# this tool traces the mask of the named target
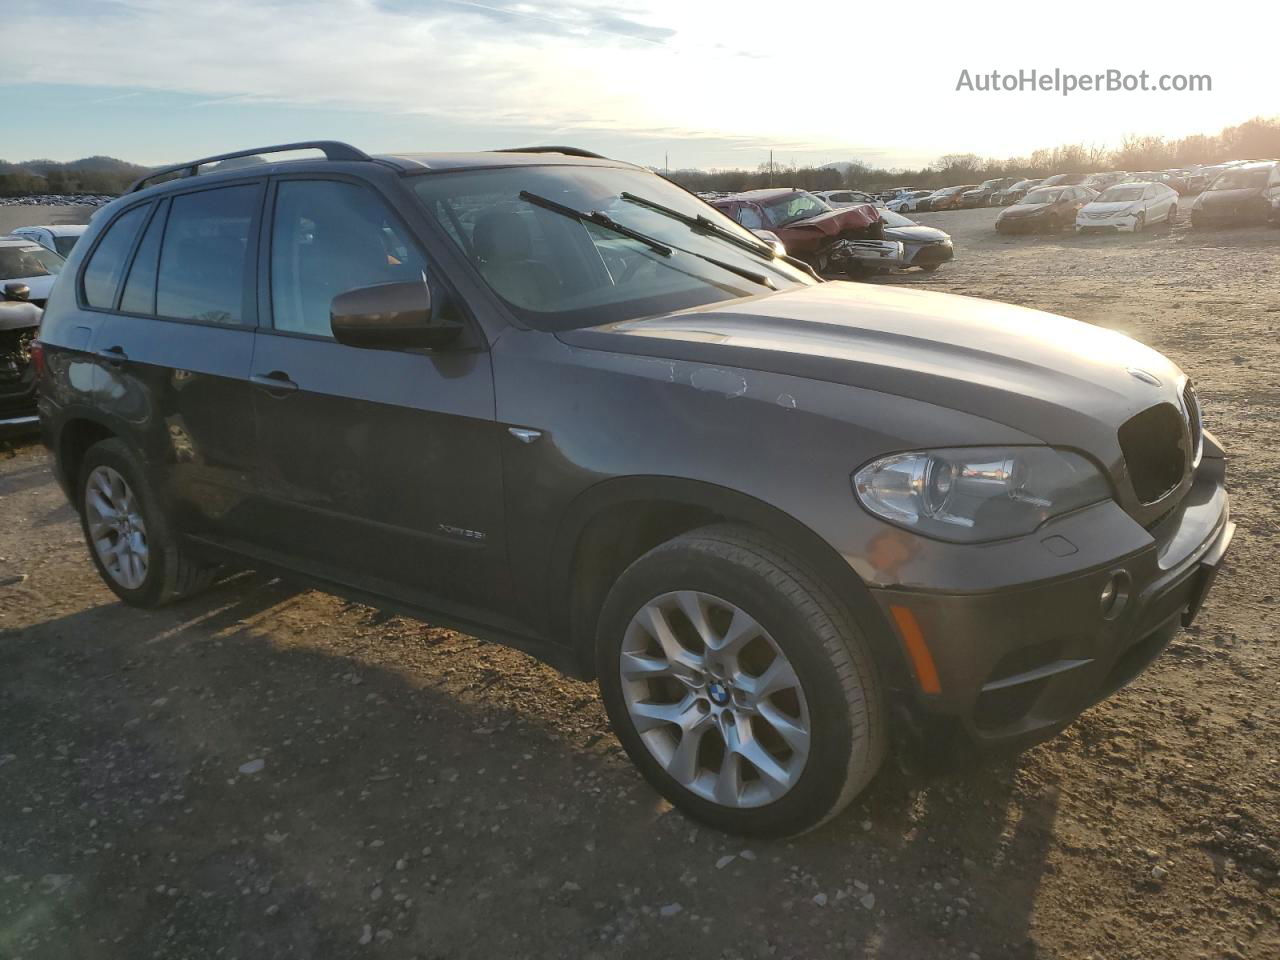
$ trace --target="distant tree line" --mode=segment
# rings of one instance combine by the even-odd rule
[[[36,160],[14,163],[0,161],[0,197],[13,197],[46,194],[120,194],[131,183],[147,171],[146,167],[108,157],[97,156],[69,162]]]
[[[947,154],[921,170],[876,168],[856,161],[818,167],[762,164],[755,169],[674,170],[664,174],[674,181],[696,191],[739,191],[769,186],[794,186],[810,190],[846,188],[874,190],[903,185],[933,188],[1009,176],[1043,177],[1057,173],[1084,173],[1111,170],[1157,170],[1238,159],[1280,158],[1280,117],[1258,118],[1222,130],[1218,135],[1195,135],[1173,140],[1155,136],[1128,136],[1116,150],[1074,144],[1036,150],[1028,156],[1001,160],[973,154]],[[11,163],[0,160],[0,198],[43,194],[119,194],[149,168],[108,157],[97,156],[69,162],[39,160]],[[235,163],[227,160],[222,167],[263,161],[252,156]]]
[[[756,169],[673,170],[664,175],[691,190],[736,192],[770,186],[792,186],[808,190],[851,189],[876,190],[897,186],[935,188],[1011,176],[1038,178],[1060,173],[1087,173],[1114,170],[1138,171],[1159,170],[1240,159],[1280,158],[1280,117],[1256,118],[1213,135],[1194,135],[1175,140],[1154,136],[1127,136],[1117,150],[1074,144],[1036,150],[1027,157],[985,158],[977,154],[947,154],[921,170],[877,168],[855,161],[818,167],[761,163]]]

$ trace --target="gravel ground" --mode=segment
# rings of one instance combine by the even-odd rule
[[[989,209],[922,216],[956,236],[960,259],[933,275],[904,275],[893,282],[1015,301],[1122,329],[1167,352],[1197,377],[1211,427],[1231,451],[1230,479],[1240,532],[1202,617],[1136,682],[1053,740],[1008,763],[927,778],[888,766],[859,801],[828,827],[793,842],[745,842],[696,827],[655,797],[621,755],[592,686],[568,680],[521,654],[246,573],[185,604],[154,613],[123,608],[97,580],[43,449],[25,441],[0,450],[0,868],[0,958],[663,957],[754,958],[1280,958],[1280,727],[1276,478],[1280,476],[1280,232],[1257,228],[1194,235],[1182,227],[1135,237],[997,237]]]

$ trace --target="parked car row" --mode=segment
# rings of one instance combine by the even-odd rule
[[[116,199],[115,196],[90,194],[51,194],[4,198],[0,198],[0,206],[58,206],[75,205],[100,207]]]

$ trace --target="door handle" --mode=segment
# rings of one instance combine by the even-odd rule
[[[291,379],[286,372],[276,370],[266,374],[255,374],[249,378],[251,383],[273,394],[281,394],[298,390],[298,384]]]
[[[117,345],[97,350],[97,357],[113,364],[119,364],[128,361],[128,356],[122,347]]]

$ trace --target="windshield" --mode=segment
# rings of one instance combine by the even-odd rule
[[[1117,186],[1107,190],[1098,198],[1096,202],[1129,202],[1141,199],[1145,188],[1130,186]]]
[[[767,277],[778,290],[816,282],[783,261],[756,255],[714,234],[697,231],[668,215],[622,199],[624,191],[692,216],[703,216],[723,230],[758,245],[758,239],[719,212],[662,178],[642,171],[604,167],[563,165],[522,167],[423,175],[411,178],[413,189],[428,211],[493,289],[523,322],[536,329],[554,331],[633,319],[767,292],[760,284],[725,267]],[[600,225],[576,219],[520,198],[522,191],[583,212],[601,211],[617,223],[672,248],[669,257],[647,244]],[[699,255],[724,262],[722,266],[700,259]]]
[[[1269,171],[1265,168],[1256,168],[1254,169],[1245,169],[1227,170],[1220,174],[1209,189],[1216,191],[1220,190],[1258,188],[1265,187]]]
[[[798,192],[767,201],[762,204],[774,226],[779,227],[795,222],[816,217],[831,211],[831,207],[815,196],[802,192]]]
[[[54,238],[54,244],[57,251],[63,258],[67,257],[79,239],[78,235],[74,236],[59,236]]]
[[[888,227],[897,227],[916,226],[917,224],[906,217],[887,209],[878,210],[880,217]]]
[[[1037,189],[1031,191],[1023,198],[1022,203],[1027,205],[1034,204],[1045,204],[1055,202],[1063,191],[1056,189]]]
[[[54,275],[60,271],[64,259],[56,253],[36,244],[25,246],[0,246],[0,280],[24,279]]]

